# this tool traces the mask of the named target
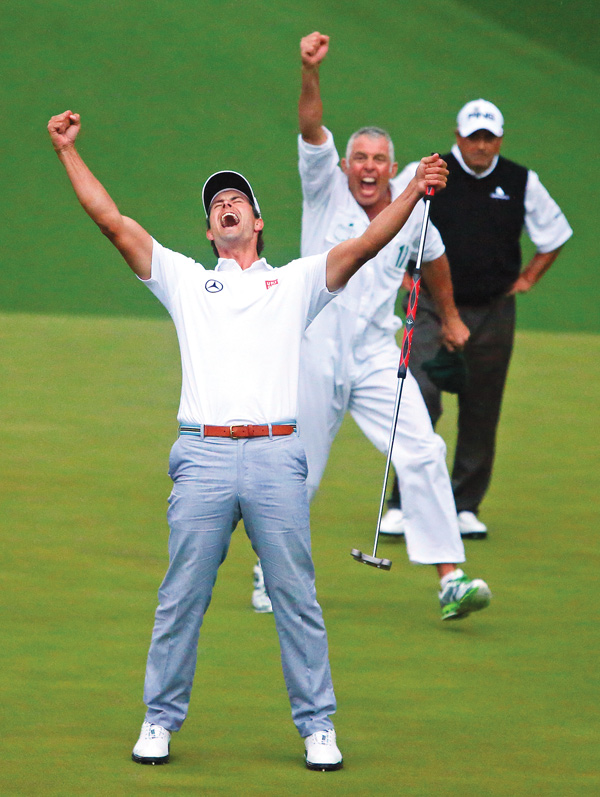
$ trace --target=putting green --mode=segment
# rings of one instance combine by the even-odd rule
[[[162,768],[138,767],[128,759],[143,716],[142,682],[157,589],[166,565],[167,454],[175,435],[179,380],[176,340],[170,321],[0,315],[4,381],[0,428],[3,499],[3,637],[0,685],[7,727],[1,792],[8,795],[143,795],[156,788],[168,794],[288,794],[433,795],[448,788],[493,795],[583,795],[600,788],[595,726],[597,626],[594,597],[598,467],[596,439],[600,337],[520,333],[508,386],[493,484],[482,513],[491,530],[488,541],[467,543],[467,573],[487,578],[495,597],[489,610],[450,627],[440,622],[433,568],[409,566],[401,541],[383,541],[378,552],[394,561],[390,573],[360,566],[350,556],[351,547],[367,548],[372,542],[384,461],[348,420],[335,443],[321,491],[313,505],[313,543],[319,595],[326,617],[339,710],[335,720],[347,767],[339,774],[321,777],[303,770],[301,743],[290,720],[272,617],[254,614],[249,607],[253,554],[241,528],[235,533],[229,557],[222,568],[202,635],[198,670],[189,718],[172,743],[172,763]]]

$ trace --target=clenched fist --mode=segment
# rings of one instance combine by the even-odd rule
[[[48,124],[48,131],[50,135],[54,149],[58,152],[73,145],[81,127],[80,115],[69,110],[51,118]]]
[[[318,67],[328,53],[329,37],[318,32],[314,32],[309,35],[302,38],[300,46],[302,65],[309,68]]]

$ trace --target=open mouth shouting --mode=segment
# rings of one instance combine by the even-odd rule
[[[221,217],[220,221],[222,228],[229,228],[237,225],[240,221],[240,217],[235,212],[231,210],[227,210]]]
[[[368,189],[373,188],[376,184],[376,178],[372,177],[365,177],[361,179],[361,186]]]

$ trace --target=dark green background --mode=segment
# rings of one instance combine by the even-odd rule
[[[83,115],[80,151],[126,214],[132,215],[164,244],[210,264],[214,259],[205,239],[199,192],[206,175],[219,168],[239,168],[252,180],[266,218],[266,255],[277,266],[298,255],[300,204],[295,145],[299,37],[315,28],[331,34],[331,52],[322,70],[325,118],[341,147],[356,125],[376,122],[392,131],[401,165],[435,149],[448,150],[458,108],[468,100],[481,95],[498,103],[506,118],[504,154],[537,170],[571,222],[576,234],[540,287],[519,302],[521,327],[597,331],[597,212],[590,196],[598,181],[596,134],[599,85],[594,2],[500,2],[492,6],[473,0],[465,2],[321,2],[219,2],[127,0],[117,3],[94,0],[42,2],[7,0],[2,4],[1,89],[4,180],[0,208],[3,224],[1,311],[149,316],[164,314],[152,296],[139,285],[80,210],[44,131],[49,117],[70,107]]]

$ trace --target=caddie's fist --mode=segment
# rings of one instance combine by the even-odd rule
[[[329,43],[329,37],[318,32],[313,32],[307,36],[303,37],[300,44],[301,57],[303,66],[308,67],[316,67],[321,63],[327,54]]]
[[[446,187],[448,174],[447,163],[437,154],[435,154],[421,159],[415,175],[419,191],[422,195],[426,194],[428,188],[433,188],[435,192],[442,190]]]
[[[73,145],[81,127],[80,115],[69,110],[51,118],[48,124],[48,130],[54,147],[57,152]]]

